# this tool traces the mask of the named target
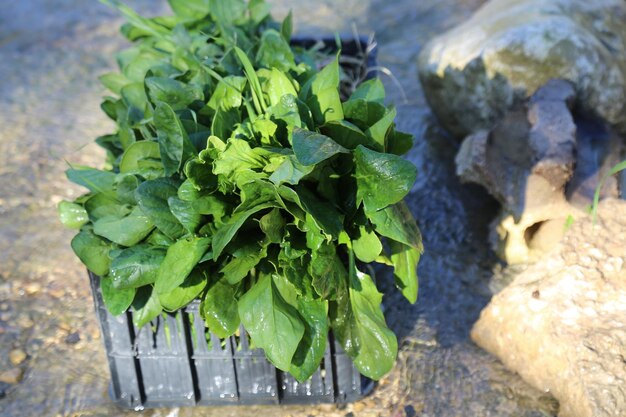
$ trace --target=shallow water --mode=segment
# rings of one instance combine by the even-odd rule
[[[401,84],[401,90],[389,76],[382,75],[391,101],[397,105],[399,127],[416,135],[416,143],[409,156],[421,173],[408,201],[423,232],[426,250],[420,265],[420,292],[418,304],[412,307],[391,291],[385,300],[389,323],[403,340],[397,368],[364,401],[339,408],[334,406],[242,407],[154,410],[127,414],[109,404],[107,396],[108,371],[95,317],[86,274],[68,246],[73,233],[62,229],[56,218],[55,207],[59,200],[76,196],[81,191],[64,180],[65,162],[99,165],[103,153],[91,143],[96,136],[109,132],[113,127],[98,107],[103,90],[95,77],[114,67],[113,53],[125,45],[117,30],[121,21],[113,11],[95,2],[80,0],[28,0],[0,9],[0,244],[0,372],[10,368],[7,352],[16,347],[29,354],[22,366],[25,378],[19,385],[0,384],[0,412],[1,416],[114,415],[178,416],[293,415],[422,416],[437,417],[460,416],[534,417],[555,415],[557,406],[550,396],[533,389],[468,340],[469,329],[490,296],[489,288],[499,268],[486,243],[487,224],[496,211],[493,201],[480,189],[461,185],[454,174],[452,159],[457,146],[437,129],[417,81],[415,59],[422,45],[432,36],[465,19],[482,0],[410,0],[273,1],[276,16],[284,16],[292,7],[299,34],[352,33],[353,24],[363,36],[374,32],[379,45],[378,64],[387,68]],[[157,14],[166,9],[161,1],[135,0],[127,2],[144,13]]]

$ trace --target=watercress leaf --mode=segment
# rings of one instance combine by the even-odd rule
[[[398,202],[407,195],[416,179],[417,171],[415,166],[410,162],[398,156],[374,151],[362,146],[358,146],[354,153],[354,158],[356,166],[355,173],[357,184],[357,205],[362,201],[366,211],[370,212],[379,210]]]
[[[211,241],[209,238],[190,237],[190,238],[179,240],[170,246],[164,259],[159,268],[155,285],[155,289],[157,293],[162,294],[168,293],[183,283],[187,277],[208,249]]]
[[[385,149],[386,149],[386,139],[388,131],[392,128],[393,122],[396,116],[396,109],[394,108],[389,109],[384,116],[369,127],[364,133]]]
[[[311,110],[314,120],[318,125],[333,120],[340,120],[344,118],[339,91],[340,74],[338,57],[316,74],[303,86],[300,96]]]
[[[66,227],[73,229],[80,229],[82,225],[83,225],[89,221],[89,217],[86,210],[82,205],[66,201],[62,201],[57,205],[57,210],[61,223]]]
[[[233,258],[221,268],[220,272],[229,284],[234,285],[243,280],[258,263],[267,256],[267,246],[260,246],[257,242],[253,242],[238,248],[238,249],[233,252]]]
[[[375,231],[379,234],[386,237],[405,244],[421,252],[423,251],[421,234],[413,217],[405,202],[402,201],[382,210],[371,212],[366,212],[366,214],[375,227]]]
[[[145,238],[153,229],[154,225],[150,219],[139,207],[135,207],[126,217],[110,216],[103,217],[93,222],[93,227],[94,233],[120,245],[125,246],[131,246],[135,245]]]
[[[121,94],[121,89],[125,86],[131,82],[131,81],[122,74],[118,73],[108,73],[99,77],[99,79],[103,86],[104,86],[111,91],[116,94]]]
[[[132,302],[133,314],[132,312],[133,324],[138,328],[140,328],[154,319],[162,313],[162,308],[159,302],[157,293],[152,286],[145,286],[136,290],[136,294],[134,299]]]
[[[355,125],[345,120],[334,120],[325,124],[320,127],[320,131],[325,135],[331,138],[340,145],[348,149],[353,150],[359,145],[363,145],[372,148],[382,150],[381,146],[370,138]]]
[[[207,285],[207,278],[205,273],[202,269],[196,268],[191,272],[179,286],[166,293],[158,294],[159,302],[164,309],[168,311],[175,311],[187,305],[198,296]]]
[[[147,77],[145,82],[150,99],[154,104],[161,102],[168,104],[173,110],[181,110],[186,108],[195,101],[204,101],[204,95],[201,87],[197,85],[184,83],[171,78],[163,77]]]
[[[104,276],[108,274],[111,261],[109,253],[114,247],[111,243],[97,236],[88,230],[82,230],[71,240],[71,247],[81,261],[90,271],[99,276]]]
[[[349,150],[340,145],[332,139],[324,135],[304,129],[294,128],[292,138],[292,142],[294,153],[299,162],[306,166],[317,164],[339,153],[349,153]]]
[[[156,227],[169,237],[174,239],[182,236],[185,232],[184,228],[178,220],[172,213],[169,207],[168,198],[177,196],[177,183],[172,180],[164,178],[146,181],[139,185],[135,193],[138,204],[142,211],[152,222]]]
[[[66,175],[69,180],[74,183],[85,187],[95,193],[100,193],[113,196],[115,192],[114,189],[114,184],[116,175],[112,172],[104,171],[92,168],[80,166],[73,166],[70,169],[66,170]]]
[[[240,319],[255,345],[263,349],[268,359],[280,370],[289,371],[292,359],[304,334],[304,325],[297,310],[286,302],[276,288],[271,275],[263,274],[250,290],[249,290],[240,298],[238,306]]]
[[[155,179],[163,176],[164,172],[163,164],[161,162],[161,158],[159,146],[158,142],[148,141],[144,140],[131,144],[125,151],[120,162],[119,168],[121,173],[141,175],[144,179]]]
[[[373,102],[377,102],[384,105],[385,96],[385,92],[383,84],[379,78],[374,78],[364,82],[360,84],[350,97],[350,100],[362,99],[366,101]]]
[[[398,346],[396,336],[387,326],[380,306],[382,298],[370,276],[357,270],[355,266],[354,255],[350,252],[350,280],[349,291],[341,293],[330,312],[331,323],[334,334],[341,345],[353,361],[360,373],[376,381],[386,374],[393,367],[397,354]]]
[[[313,165],[307,166],[300,163],[295,156],[289,155],[282,163],[272,174],[268,179],[278,186],[284,183],[295,185],[299,183],[299,181],[314,170],[315,166]]]
[[[237,232],[250,216],[258,212],[268,208],[272,208],[276,205],[272,203],[264,203],[243,212],[237,212],[227,221],[219,227],[214,235],[212,244],[214,260],[217,260],[228,243],[230,242]]]
[[[304,334],[293,357],[289,371],[298,381],[303,382],[307,380],[318,368],[326,350],[327,340],[329,328],[327,315],[328,309],[328,301],[320,299],[308,299],[303,297],[299,297],[297,303],[298,311],[303,319],[305,326]]]
[[[272,106],[280,105],[283,96],[290,95],[295,98],[297,94],[296,90],[292,82],[284,72],[276,68],[272,68],[270,77],[268,81],[267,92],[270,104]]]
[[[156,247],[148,244],[141,244],[123,250],[112,260],[110,268],[110,279],[114,288],[118,289],[137,288],[145,285],[154,283],[156,279],[158,269],[165,256],[166,250],[160,247]]]
[[[261,217],[259,221],[259,225],[261,229],[267,238],[270,243],[281,243],[283,239],[284,234],[285,220],[281,214],[280,210],[276,208],[272,210],[267,214]]]
[[[200,312],[206,324],[210,331],[220,338],[226,338],[232,335],[238,330],[240,323],[237,300],[236,296],[237,292],[237,288],[227,283],[225,277],[213,282],[210,286],[200,306]]]
[[[194,210],[193,206],[193,202],[190,202],[182,200],[177,197],[168,197],[168,204],[171,212],[186,230],[190,233],[195,233],[199,228],[203,220],[201,214]]]
[[[288,43],[279,32],[273,29],[266,29],[261,36],[259,48],[256,56],[256,60],[259,65],[272,69],[277,69],[283,72],[286,72],[296,67],[294,56],[290,46]]]
[[[352,247],[357,258],[363,262],[368,263],[375,261],[382,252],[382,244],[375,232],[363,226],[359,226],[359,235],[356,239],[352,240]]]
[[[161,158],[165,169],[165,173],[168,177],[179,171],[187,160],[191,158],[197,154],[195,149],[188,136],[180,120],[171,107],[167,103],[159,102],[154,112],[154,124],[157,130]]]
[[[127,311],[133,301],[136,292],[134,288],[122,289],[114,288],[112,279],[103,276],[100,280],[100,288],[102,295],[103,301],[108,310],[113,316],[117,316]]]
[[[397,287],[401,290],[406,299],[411,303],[417,302],[418,288],[417,266],[421,254],[419,250],[415,248],[393,240],[388,238],[388,242],[391,253],[391,258],[394,268],[394,276]]]
[[[297,186],[295,190],[305,211],[311,215],[322,230],[327,234],[336,238],[343,229],[343,222],[344,216],[337,211],[335,207],[326,201],[320,199],[313,193],[303,186]]]

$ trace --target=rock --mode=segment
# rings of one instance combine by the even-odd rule
[[[492,224],[491,240],[496,252],[510,264],[535,261],[553,248],[560,239],[570,221],[584,215],[600,179],[619,160],[622,147],[619,136],[601,129],[602,124],[576,118],[572,115],[575,93],[572,83],[560,80],[551,80],[534,94],[528,102],[510,111],[489,131],[480,131],[464,139],[456,158],[457,173],[463,181],[481,184],[502,204],[502,213]],[[611,179],[602,197],[617,197],[618,193],[615,179]],[[579,146],[584,152],[576,152]]]
[[[35,323],[34,322],[28,315],[24,314],[23,314],[18,317],[17,322],[18,326],[22,328],[23,329],[29,329],[33,327]]]
[[[18,384],[22,380],[23,374],[23,370],[16,367],[0,373],[0,382],[8,384]]]
[[[14,349],[9,352],[9,359],[12,365],[16,366],[21,364],[27,357],[27,355],[23,350],[19,349]]]
[[[68,344],[72,345],[76,344],[81,340],[79,332],[71,332],[65,339],[65,343]]]
[[[462,137],[481,129],[488,129],[512,107],[532,94],[549,80],[557,78],[570,80],[575,86],[577,102],[584,112],[596,115],[624,130],[626,126],[626,4],[623,0],[598,0],[594,1],[574,0],[491,0],[481,7],[468,21],[433,39],[423,49],[418,58],[418,72],[428,102],[443,126],[456,136]]]
[[[550,391],[560,402],[559,417],[612,417],[624,415],[626,411],[626,287],[626,201],[608,199],[600,203],[596,226],[590,216],[576,221],[553,253],[519,275],[512,284],[496,295],[482,312],[471,333],[471,337],[478,345],[497,356],[511,370],[518,373],[530,384],[541,390]]]
[[[30,295],[34,295],[40,292],[41,290],[41,286],[39,283],[33,282],[28,284],[24,287],[25,294]]]

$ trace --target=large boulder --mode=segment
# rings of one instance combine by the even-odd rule
[[[569,222],[585,214],[600,180],[621,158],[622,138],[601,123],[575,117],[572,111],[575,94],[573,84],[562,80],[552,80],[538,89],[528,102],[516,109],[508,111],[491,130],[482,130],[468,136],[463,142],[456,158],[457,172],[463,181],[477,183],[485,187],[502,205],[501,215],[492,223],[491,241],[497,253],[510,264],[536,261],[560,240]],[[617,181],[610,176],[602,190],[602,197],[618,197]]]
[[[505,111],[532,94],[549,80],[559,78],[571,81],[575,86],[577,102],[585,112],[598,116],[621,129],[626,129],[626,2],[622,0],[491,0],[481,7],[468,21],[433,39],[423,48],[418,60],[418,72],[429,104],[443,126],[456,136],[463,137],[480,129],[489,128],[504,115]]]
[[[551,392],[560,402],[559,417],[614,417],[626,415],[626,200],[607,199],[600,204],[597,221],[589,217],[577,220],[551,254],[519,275],[510,285],[493,297],[472,329],[471,337],[478,345],[495,355],[508,367],[538,389]]]

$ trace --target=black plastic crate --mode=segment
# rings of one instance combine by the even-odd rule
[[[276,369],[265,357],[262,349],[250,349],[246,332],[241,328],[238,336],[222,339],[209,332],[199,314],[199,302],[194,302],[184,309],[175,313],[164,313],[140,330],[133,325],[131,311],[115,317],[108,312],[102,300],[98,276],[89,274],[97,314],[101,328],[111,373],[110,397],[119,406],[138,410],[144,408],[204,405],[249,404],[341,403],[357,401],[371,388],[372,382],[361,376],[354,367],[351,360],[331,337],[321,366],[307,382],[300,383],[289,374]]]
[[[287,373],[276,369],[266,358],[261,349],[250,349],[247,333],[241,328],[238,336],[222,339],[209,332],[198,312],[198,300],[176,313],[163,314],[139,330],[133,324],[131,310],[115,318],[107,311],[102,298],[98,276],[89,273],[97,316],[99,320],[111,374],[110,397],[118,406],[139,410],[144,408],[207,405],[247,404],[344,403],[358,400],[372,388],[374,382],[360,375],[349,358],[330,334],[326,352],[319,369],[308,381],[301,383]],[[376,44],[365,38],[347,40],[341,38],[342,56],[365,58],[346,62],[343,69],[365,79],[374,78],[376,61]],[[291,45],[309,48],[319,43],[323,51],[330,52],[337,51],[336,38],[294,38]],[[360,61],[363,65],[359,68],[355,63]]]

